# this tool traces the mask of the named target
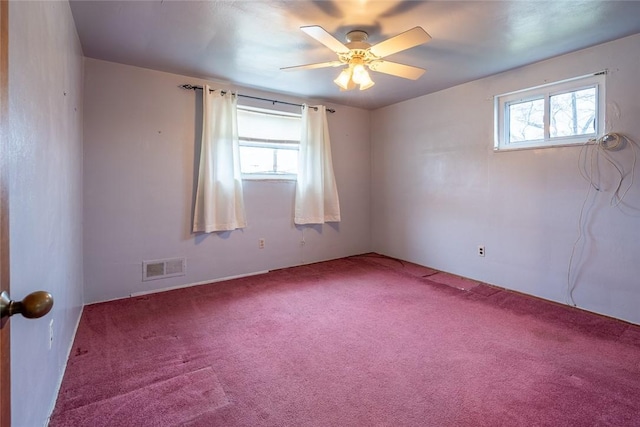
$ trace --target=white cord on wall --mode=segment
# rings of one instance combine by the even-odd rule
[[[567,304],[576,306],[573,294],[576,284],[571,282],[571,275],[576,249],[585,236],[584,229],[586,225],[584,218],[584,211],[592,189],[598,192],[604,191],[596,181],[600,179],[600,172],[599,165],[601,155],[617,172],[619,176],[610,201],[611,207],[619,207],[627,193],[634,183],[635,171],[637,160],[636,143],[626,136],[616,133],[608,133],[597,139],[588,141],[580,151],[578,162],[579,173],[588,182],[589,186],[580,210],[578,225],[578,237],[572,247],[567,274]],[[633,152],[633,161],[630,173],[629,183],[625,190],[621,193],[625,176],[624,168],[616,162],[611,153],[625,148],[626,144],[630,146]],[[589,170],[582,168],[583,154],[585,163],[589,161]]]

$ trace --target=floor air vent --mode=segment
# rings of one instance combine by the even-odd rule
[[[147,261],[143,261],[143,281],[146,281],[186,275],[185,274],[186,266],[186,258],[174,258],[170,259]]]

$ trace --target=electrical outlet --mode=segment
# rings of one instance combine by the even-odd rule
[[[53,342],[53,325],[54,321],[52,318],[49,323],[49,341],[48,346],[49,350],[51,350]]]
[[[266,242],[264,238],[260,238],[258,244],[259,249],[264,249],[265,247],[265,242]]]
[[[485,256],[485,247],[483,245],[479,245],[478,248],[478,256],[483,257]]]

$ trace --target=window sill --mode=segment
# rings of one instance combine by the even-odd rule
[[[578,139],[567,139],[550,142],[540,143],[542,142],[534,143],[528,143],[512,144],[499,146],[494,146],[493,152],[521,151],[519,150],[533,150],[549,148],[570,147],[580,147],[595,143],[596,139],[595,137],[589,137],[586,139],[582,138]]]

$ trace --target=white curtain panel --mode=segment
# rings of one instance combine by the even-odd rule
[[[229,92],[223,95],[220,91],[210,92],[210,87],[206,84],[203,89],[203,127],[198,180],[193,225],[193,232],[206,232],[227,231],[246,227],[245,213],[240,165],[237,118],[237,96]]]
[[[310,107],[302,106],[301,135],[295,202],[294,224],[321,224],[327,222],[340,222],[340,211],[338,194],[333,169],[327,115],[325,106],[316,106]]]

